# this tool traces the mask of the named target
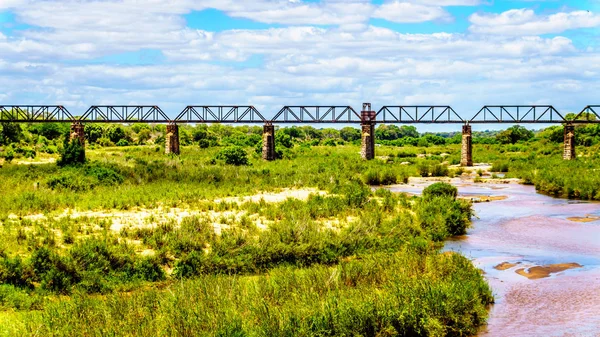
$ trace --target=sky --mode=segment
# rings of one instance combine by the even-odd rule
[[[562,112],[577,112],[589,104],[600,104],[600,0],[552,1],[434,0],[127,0],[0,0],[0,104],[62,104],[74,114],[80,114],[91,105],[158,105],[172,117],[188,105],[253,105],[268,118],[285,105],[352,105],[358,112],[363,102],[371,102],[375,110],[384,105],[450,105],[462,116],[471,117],[484,105],[511,104],[551,104]]]

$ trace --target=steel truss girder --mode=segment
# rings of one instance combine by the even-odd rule
[[[588,105],[579,113],[577,114],[573,120],[573,123],[600,123],[600,114],[599,116],[600,109],[600,105]],[[591,119],[591,118],[595,118],[596,119]],[[581,119],[584,118],[586,119]]]
[[[553,106],[549,105],[488,105],[479,110],[477,114],[468,121],[469,124],[482,123],[528,123],[562,123],[566,122],[564,116],[557,111]]]
[[[188,106],[172,121],[175,123],[264,123],[268,122],[254,106]]]
[[[33,105],[15,105],[7,106],[0,106],[0,120],[4,121],[17,122],[37,123],[40,122],[72,122],[77,119],[72,116],[70,112],[63,106],[57,105],[41,105],[37,106]]]
[[[271,120],[272,123],[354,123],[361,123],[361,116],[350,106],[284,106]]]
[[[143,106],[91,106],[79,119],[79,121],[88,123],[92,122],[103,123],[115,122],[126,123],[140,122],[153,123],[160,123],[171,122],[169,117],[157,106]]]
[[[383,106],[377,113],[375,119],[375,123],[382,123],[391,124],[395,123],[406,124],[457,123],[464,124],[465,120],[456,113],[452,107],[448,106],[425,106],[416,105],[412,106]]]

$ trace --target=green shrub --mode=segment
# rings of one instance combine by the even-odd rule
[[[490,171],[495,172],[508,172],[509,170],[509,166],[508,162],[494,162],[490,170]]]
[[[378,170],[373,169],[369,169],[371,170],[368,170],[362,174],[362,179],[365,184],[372,185],[380,185],[379,174]]]
[[[239,166],[244,165],[250,165],[245,149],[237,146],[229,146],[219,151],[215,158],[218,160],[223,160],[226,164],[231,165]]]
[[[107,185],[113,185],[122,183],[124,181],[124,177],[119,173],[114,170],[116,169],[111,168],[94,163],[86,167],[85,171],[85,175],[91,177],[95,178],[100,184]]]
[[[383,185],[389,185],[396,184],[397,182],[397,177],[395,173],[391,170],[384,170],[380,172],[380,184]]]
[[[180,278],[186,278],[202,274],[204,264],[206,259],[202,251],[194,251],[180,259],[176,264],[173,272],[173,276]]]
[[[336,143],[334,139],[329,138],[327,139],[323,142],[324,147],[325,146],[329,146],[334,147],[336,146]]]
[[[422,194],[424,199],[429,199],[442,196],[450,197],[454,199],[458,196],[458,191],[456,187],[450,184],[442,182],[439,182],[432,184],[424,189]]]
[[[434,177],[441,177],[448,176],[449,172],[448,166],[446,165],[440,164],[436,164],[432,166],[431,167],[431,175]]]
[[[7,257],[2,257],[0,260],[0,284],[9,284],[17,287],[26,288],[33,288],[32,280],[34,279],[34,273],[31,267],[27,265],[22,261],[20,257],[11,258]]]
[[[428,177],[430,173],[430,167],[428,163],[424,161],[420,163],[419,162],[418,167],[419,175],[422,177]]]
[[[152,282],[165,280],[166,276],[164,271],[157,259],[153,257],[147,257],[139,259],[135,262],[133,277],[138,277],[143,280]]]
[[[108,138],[102,137],[97,139],[97,144],[103,147],[108,147],[115,146],[115,144]]]
[[[60,157],[57,163],[61,167],[65,166],[81,164],[85,163],[86,159],[85,154],[85,149],[83,144],[81,144],[79,139],[76,138],[66,143],[63,149],[60,154]]]
[[[12,147],[7,147],[4,152],[3,156],[6,162],[9,163],[15,158],[15,153]]]
[[[205,139],[200,139],[198,142],[200,148],[205,149],[210,147],[210,143],[209,140]]]
[[[120,139],[116,144],[116,146],[122,147],[126,146],[130,146],[130,144],[128,140],[126,139]]]

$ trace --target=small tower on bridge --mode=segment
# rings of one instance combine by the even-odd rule
[[[375,158],[375,120],[376,112],[371,110],[371,103],[363,103],[363,108],[361,112],[361,132],[362,140],[361,153],[361,157],[365,160],[371,160]]]

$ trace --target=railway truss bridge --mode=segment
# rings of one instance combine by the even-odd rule
[[[253,106],[187,106],[175,118],[171,118],[157,106],[92,106],[80,116],[72,115],[63,105],[0,105],[0,121],[20,123],[71,123],[71,138],[77,138],[85,145],[84,123],[167,123],[166,153],[180,153],[178,124],[192,123],[263,124],[263,160],[275,160],[275,124],[360,124],[362,137],[361,157],[369,161],[375,157],[375,125],[379,123],[388,124],[462,124],[461,166],[472,166],[472,124],[564,124],[564,159],[568,160],[575,159],[575,124],[600,123],[600,105],[589,105],[584,108],[573,118],[568,119],[551,105],[497,105],[483,106],[471,119],[464,119],[451,106],[427,106],[423,105],[403,106],[383,106],[377,111],[371,110],[371,103],[364,103],[362,109],[359,113],[350,106],[284,106],[270,119],[266,118]]]

